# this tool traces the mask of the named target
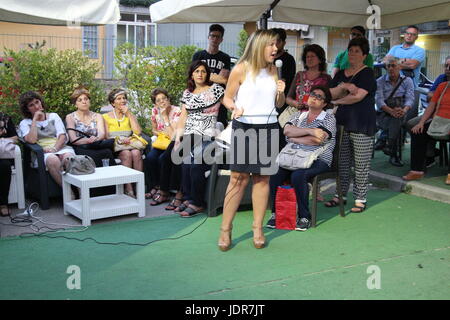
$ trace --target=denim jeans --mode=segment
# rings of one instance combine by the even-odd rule
[[[310,168],[304,169],[298,169],[294,171],[287,170],[280,167],[277,174],[270,177],[270,191],[272,207],[272,212],[275,212],[275,199],[277,187],[283,185],[283,182],[290,178],[290,183],[294,188],[296,193],[298,213],[298,218],[304,218],[311,219],[311,215],[309,209],[309,190],[308,183],[318,174],[328,171],[331,168],[323,161],[319,159],[314,162]]]

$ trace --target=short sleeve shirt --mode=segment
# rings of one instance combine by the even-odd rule
[[[450,119],[450,85],[446,90],[441,100],[438,112],[435,115],[449,119]],[[443,91],[446,87],[448,81],[441,83],[436,90],[431,100],[433,102],[437,104],[441,95]]]
[[[348,69],[350,66],[348,56],[348,49],[344,51],[340,52],[336,57],[333,67],[341,70]],[[372,54],[369,53],[363,62],[367,67],[373,68],[373,64],[374,60]]]
[[[203,92],[196,94],[187,90],[184,91],[180,102],[185,105],[186,110],[188,114],[185,125],[185,135],[193,134],[210,136],[214,136],[216,131],[215,128],[220,105],[220,100],[224,94],[224,88],[218,84],[214,83],[212,86]]]
[[[49,113],[47,119],[43,121],[36,121],[36,124],[38,128],[46,128],[49,123],[49,122],[53,120],[54,122],[55,127],[56,131],[56,136],[55,138],[59,137],[62,133],[66,135],[66,131],[63,123],[60,117],[55,113]],[[19,127],[20,137],[23,138],[29,134],[32,122],[32,119],[24,119],[20,122]]]
[[[336,115],[336,120],[338,125],[343,125],[346,132],[361,133],[372,137],[376,132],[376,121],[375,100],[375,96],[377,85],[374,76],[373,69],[369,68],[365,68],[352,78],[345,75],[345,70],[340,70],[330,82],[330,88],[337,87],[340,82],[350,82],[354,84],[359,88],[366,90],[369,93],[360,101],[350,105],[340,105],[337,110]]]
[[[155,107],[152,110],[151,120],[155,123],[156,123],[156,128],[154,128],[158,131],[163,131],[165,127],[165,124],[163,119],[161,115],[160,117],[161,112],[159,108]],[[176,123],[181,115],[181,111],[180,107],[176,106],[171,106],[171,110],[168,117],[170,123]]]
[[[288,123],[300,128],[320,128],[327,132],[329,136],[324,145],[328,145],[324,152],[319,155],[319,159],[325,162],[330,167],[332,162],[333,156],[333,151],[335,146],[336,126],[336,121],[335,117],[332,112],[322,111],[312,122],[308,123],[307,120],[307,113],[298,112],[292,115],[288,122]],[[305,150],[312,151],[316,150],[323,145],[313,146],[301,144],[301,148]]]
[[[214,73],[219,74],[222,69],[230,70],[231,68],[231,60],[229,55],[221,51],[220,51],[216,54],[211,54],[206,51],[206,50],[196,52],[193,56],[193,61],[198,60],[200,60],[206,62],[209,67],[210,68],[212,73]]]
[[[420,69],[425,58],[425,50],[417,45],[413,45],[410,47],[404,47],[403,44],[394,46],[389,50],[388,55],[391,55],[400,59],[412,59],[416,60],[420,62],[419,66],[413,70],[414,74],[414,84],[416,88],[419,85]]]

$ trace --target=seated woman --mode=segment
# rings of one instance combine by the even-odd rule
[[[75,105],[77,110],[71,113],[66,116],[66,126],[69,138],[77,155],[78,154],[90,156],[94,161],[97,167],[103,167],[102,159],[109,159],[109,165],[115,165],[112,148],[113,148],[113,143],[109,144],[109,146],[100,142],[105,140],[105,127],[103,118],[100,114],[90,111],[90,94],[87,88],[79,87],[75,89],[70,98],[71,103]],[[80,132],[82,132],[90,136],[89,138]]]
[[[12,159],[5,159],[1,158],[0,161],[0,176],[2,177],[0,180],[0,216],[7,216],[11,214],[11,210],[8,206],[8,198],[10,187],[12,170],[11,172],[11,166],[15,161]],[[15,144],[18,140],[17,133],[11,117],[1,112],[0,113],[0,140],[12,140]]]
[[[192,62],[189,68],[187,82],[187,88],[183,93],[181,100],[182,108],[180,119],[178,122],[174,150],[177,151],[180,147],[185,157],[194,150],[194,146],[206,140],[209,140],[216,135],[216,125],[219,109],[224,93],[224,89],[219,85],[210,81],[211,71],[205,62],[197,60]],[[191,217],[203,211],[206,186],[205,172],[211,167],[203,162],[199,164],[192,161],[188,164],[182,164],[182,181],[184,197],[185,201],[174,211],[180,212],[181,217]],[[180,145],[182,139],[184,145]]]
[[[403,178],[404,180],[409,181],[421,179],[425,174],[426,151],[428,142],[433,140],[427,133],[429,127],[431,122],[430,120],[436,115],[445,118],[450,119],[450,81],[447,81],[440,84],[434,94],[431,101],[420,119],[419,123],[412,128],[410,133],[411,135],[411,170]],[[450,186],[450,165],[449,163],[448,174],[445,183]],[[435,115],[435,112],[439,103],[439,107]]]
[[[124,89],[116,88],[111,91],[108,96],[108,100],[114,109],[106,114],[102,114],[105,121],[105,130],[107,138],[114,138],[117,136],[127,137],[124,142],[129,144],[129,138],[133,133],[139,135],[141,134],[142,130],[136,118],[128,107],[127,93]],[[121,161],[121,164],[139,171],[143,171],[143,163],[141,150],[135,149],[131,149],[129,150],[123,150],[118,152],[118,156]],[[125,184],[125,194],[134,197],[133,185],[129,184]]]
[[[181,166],[175,166],[171,160],[170,155],[173,148],[174,142],[171,142],[165,150],[156,148],[152,148],[147,154],[144,163],[146,171],[150,173],[150,179],[148,187],[152,191],[147,195],[152,198],[150,205],[158,205],[169,200],[169,186],[171,181],[173,186],[178,191],[173,203],[177,206],[181,204],[181,199],[182,195],[180,191],[181,170]],[[151,118],[152,130],[154,135],[164,134],[172,140],[174,137],[176,125],[181,113],[180,107],[172,106],[170,100],[168,92],[165,89],[157,88],[151,92],[151,98],[154,105]]]
[[[55,113],[46,113],[45,110],[46,107],[42,97],[37,92],[29,91],[22,94],[19,98],[19,103],[21,111],[25,118],[19,123],[19,132],[21,137],[28,143],[34,144],[36,143],[42,147],[44,152],[44,161],[51,176],[58,185],[62,186],[61,165],[66,159],[75,155],[73,148],[69,146],[66,146],[67,136],[64,125],[60,117]]]
[[[332,112],[324,111],[331,107],[331,94],[328,88],[324,86],[312,86],[307,103],[308,110],[307,115],[300,118],[301,112],[294,114],[290,121],[284,126],[284,132],[289,142],[293,142],[300,148],[311,151],[323,146],[328,146],[313,163],[310,168],[291,171],[280,167],[277,174],[270,177],[270,192],[272,204],[272,216],[266,226],[270,228],[275,228],[276,223],[275,206],[275,199],[277,188],[283,184],[283,182],[290,178],[291,183],[296,192],[298,213],[296,230],[305,231],[311,226],[311,215],[309,209],[309,190],[308,183],[318,174],[328,171],[332,162],[336,131],[336,121]]]

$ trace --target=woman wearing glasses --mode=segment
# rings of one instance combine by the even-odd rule
[[[327,109],[332,108],[331,101],[331,94],[328,88],[324,86],[314,86],[311,89],[307,103],[308,109],[306,116],[300,118],[301,112],[296,112],[284,127],[284,133],[290,142],[296,143],[296,146],[307,151],[313,151],[320,147],[327,146],[324,150],[309,168],[292,171],[280,167],[276,175],[270,176],[270,192],[272,204],[272,216],[266,226],[270,228],[275,228],[276,223],[275,206],[275,199],[277,188],[283,184],[283,182],[290,178],[291,183],[294,188],[296,193],[298,213],[296,226],[296,230],[301,231],[306,231],[311,225],[311,215],[309,209],[309,190],[308,183],[318,174],[328,171],[331,165],[335,143],[336,127],[336,121],[332,112],[326,112]]]

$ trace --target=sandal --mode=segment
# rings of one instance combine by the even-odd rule
[[[155,206],[169,201],[169,195],[165,195],[159,192],[157,192],[153,199],[150,203],[151,206]]]
[[[176,208],[175,207],[174,212],[178,212],[178,213],[182,212],[189,206],[189,202],[187,200],[184,202]]]
[[[172,211],[170,210],[174,210],[179,207],[182,203],[182,199],[177,198],[175,197],[170,203],[170,204],[165,207],[165,210]],[[176,203],[178,202],[179,204],[177,205]]]
[[[351,212],[354,213],[359,213],[363,212],[366,208],[367,207],[366,203],[358,203],[362,205],[356,205],[356,203],[352,209],[351,207]]]
[[[133,198],[137,198],[136,197],[133,191],[125,191],[124,194]]]
[[[180,216],[183,218],[188,218],[193,217],[203,212],[205,210],[201,207],[200,207],[196,209],[194,207],[190,206],[188,206],[184,211],[180,213]]]
[[[151,188],[153,189],[149,192],[151,193],[146,193],[145,195],[145,199],[153,199],[158,191],[159,190],[155,188]]]
[[[323,204],[327,207],[334,207],[339,206],[339,199],[337,202],[334,198],[329,201],[328,201]],[[345,200],[343,200],[343,204],[346,205],[347,201]]]
[[[11,210],[7,205],[3,205],[1,206],[0,207],[0,215],[6,217],[6,216],[10,216],[11,214]]]

